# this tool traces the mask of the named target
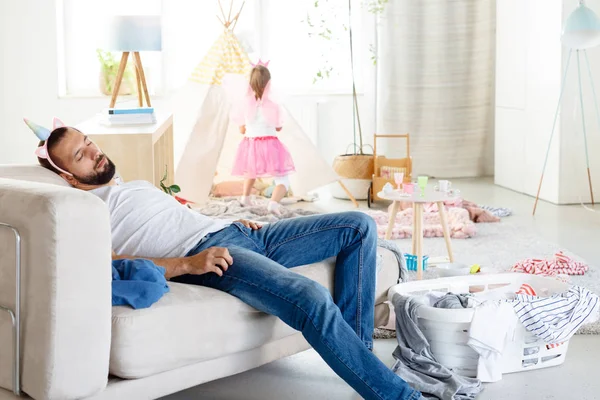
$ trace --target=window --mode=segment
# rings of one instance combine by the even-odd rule
[[[184,84],[195,66],[200,62],[223,28],[217,16],[221,15],[218,0],[85,0],[59,0],[59,62],[64,61],[60,79],[60,95],[96,96],[101,93],[101,67],[96,49],[101,49],[108,19],[114,15],[161,15],[163,34],[163,52],[141,52],[150,91],[154,94],[167,94]],[[317,9],[314,0],[246,0],[235,33],[248,50],[251,60],[271,60],[270,68],[279,88],[292,93],[351,93],[350,52],[348,34],[348,2],[344,0],[319,0]],[[371,61],[364,55],[361,31],[361,0],[352,0],[353,10],[352,24],[354,45],[355,76],[359,88],[363,66]],[[238,10],[243,0],[233,0],[232,15]],[[229,0],[221,0],[225,14],[229,14]],[[324,39],[317,34],[329,29],[330,39]],[[111,54],[118,64],[121,56],[118,52]],[[319,70],[324,78],[327,70],[329,75],[325,80],[318,77]]]
[[[261,20],[262,52],[265,58],[272,60],[271,68],[278,81],[278,85],[294,92],[302,91],[309,87],[318,92],[350,93],[352,86],[350,56],[348,0],[295,1],[263,0]],[[361,63],[362,55],[360,1],[352,0],[353,12],[352,25],[355,68],[355,79],[360,87],[362,69]]]
[[[58,41],[59,55],[64,61],[63,68],[58,72],[64,75],[60,80],[59,95],[90,96],[96,96],[108,89],[104,79],[104,73],[116,75],[121,56],[121,52],[107,52],[103,48],[106,42],[108,22],[112,16],[125,15],[162,15],[161,0],[105,0],[99,1],[63,0],[59,6],[58,21],[60,25]],[[163,83],[162,52],[140,52],[150,94],[155,94],[163,90]],[[128,86],[135,91],[135,72],[130,56],[121,94],[128,92]]]

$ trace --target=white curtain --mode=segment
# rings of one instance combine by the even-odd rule
[[[471,177],[493,174],[493,133],[495,42],[495,0],[429,0],[407,1],[392,0],[387,3],[379,25],[378,44],[377,99],[377,133],[410,133],[414,173],[438,177]],[[392,152],[391,142],[384,148]]]

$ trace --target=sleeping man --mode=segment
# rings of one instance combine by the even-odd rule
[[[374,221],[363,213],[351,212],[284,220],[264,227],[242,220],[231,223],[206,217],[181,205],[172,197],[145,181],[135,181],[118,184],[115,180],[115,165],[85,134],[56,120],[52,131],[26,121],[41,141],[36,152],[41,165],[58,174],[73,187],[90,192],[103,200],[109,209],[112,234],[113,259],[130,258],[145,258],[166,269],[165,277],[174,282],[206,286],[226,292],[263,312],[275,315],[302,334],[330,367],[363,397],[369,399],[420,399],[421,395],[395,374],[372,353],[376,268],[376,231]],[[294,267],[321,261],[336,255],[334,298],[322,285],[293,271]]]

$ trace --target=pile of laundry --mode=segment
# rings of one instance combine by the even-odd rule
[[[502,379],[502,356],[507,343],[515,340],[515,333],[520,324],[530,333],[546,344],[547,349],[554,348],[568,341],[582,325],[595,322],[600,318],[600,298],[583,287],[572,286],[564,293],[550,295],[547,291],[525,284],[515,293],[496,290],[472,294],[460,294],[433,292],[418,296],[394,295],[392,302],[396,316],[396,330],[398,345],[393,354],[396,361],[392,369],[415,389],[421,391],[425,399],[460,400],[474,399],[483,389],[482,382],[495,382]],[[478,356],[476,371],[477,379],[463,375],[475,376],[475,371],[455,370],[441,364],[432,353],[441,354],[439,349],[432,352],[430,344],[419,324],[419,312],[424,307],[454,309],[475,308],[468,333],[469,337],[467,344]]]
[[[512,272],[519,272],[546,276],[569,275],[583,275],[588,271],[589,266],[581,262],[572,259],[561,251],[555,253],[554,258],[548,259],[534,259],[536,258],[527,259],[517,262],[511,269]]]

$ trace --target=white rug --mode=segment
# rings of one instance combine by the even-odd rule
[[[197,211],[204,215],[220,219],[228,219],[232,220],[243,219],[259,222],[270,223],[280,220],[302,216],[318,214],[317,212],[283,206],[280,208],[281,214],[279,217],[271,213],[267,209],[268,199],[260,197],[256,197],[252,206],[242,206],[238,197],[232,198],[232,197],[227,198],[211,199],[205,206],[191,208]]]
[[[551,258],[557,251],[561,250],[567,255],[578,261],[586,262],[566,249],[545,240],[527,228],[513,223],[510,218],[505,218],[499,223],[476,224],[477,232],[475,237],[468,239],[452,239],[452,245],[455,261],[465,263],[469,265],[476,263],[480,265],[483,273],[490,273],[507,272],[518,261],[528,258]],[[589,270],[582,276],[570,276],[570,283],[585,287],[595,293],[600,295],[600,266],[589,264]],[[425,238],[423,244],[424,254],[431,256],[443,256],[448,255],[443,238]],[[600,334],[600,321],[580,328],[579,334]],[[410,252],[411,239],[395,241],[404,252]],[[424,279],[433,279],[439,277],[435,267],[430,267],[424,273]],[[411,280],[416,279],[416,272],[409,271]]]

